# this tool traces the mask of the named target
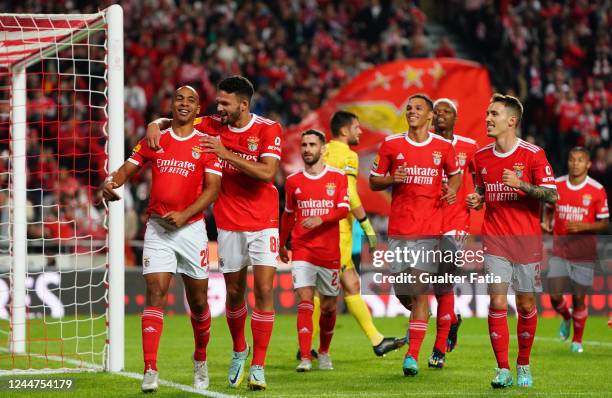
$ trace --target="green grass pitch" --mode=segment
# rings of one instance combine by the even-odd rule
[[[487,333],[486,319],[466,319],[461,327],[457,350],[448,354],[445,370],[428,369],[426,361],[431,351],[435,330],[435,319],[430,320],[428,333],[420,355],[420,374],[413,378],[404,377],[401,368],[404,349],[381,358],[375,357],[367,340],[349,315],[341,315],[338,319],[331,352],[335,370],[328,372],[314,370],[308,373],[295,373],[297,343],[294,316],[277,316],[266,364],[266,376],[269,388],[266,392],[251,392],[246,389],[246,382],[237,390],[226,387],[226,374],[229,363],[231,341],[224,317],[213,319],[208,361],[211,383],[209,391],[232,395],[272,397],[391,397],[495,396],[612,396],[612,331],[603,317],[589,317],[585,334],[585,354],[570,354],[569,343],[557,340],[558,319],[539,319],[537,338],[532,354],[531,366],[534,379],[534,388],[530,390],[514,387],[501,391],[491,389],[489,383],[493,376],[495,364]],[[80,374],[35,376],[39,378],[72,377],[75,382],[75,390],[60,392],[13,392],[6,389],[7,377],[0,378],[0,397],[104,397],[142,397],[139,380],[103,373],[84,373]],[[166,316],[158,361],[160,378],[187,386],[191,384],[193,337],[187,316]],[[139,316],[127,316],[126,321],[126,371],[142,373],[142,358]],[[375,323],[386,336],[399,335],[405,332],[407,320],[403,318],[376,318]],[[197,396],[169,386],[161,386],[155,397],[174,397]],[[515,318],[510,318],[511,342],[510,354],[512,362],[516,357]],[[247,335],[251,334],[247,321]]]

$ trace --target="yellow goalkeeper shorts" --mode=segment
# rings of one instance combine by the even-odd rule
[[[340,241],[341,263],[341,273],[348,269],[355,268],[354,264],[352,260],[352,232],[340,232]]]

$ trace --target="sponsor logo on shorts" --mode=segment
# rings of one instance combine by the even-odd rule
[[[143,264],[145,268],[149,266],[150,264],[150,258],[148,256],[144,256],[143,259]]]
[[[221,270],[224,266],[224,261],[222,257],[219,257],[218,260],[219,267]]]

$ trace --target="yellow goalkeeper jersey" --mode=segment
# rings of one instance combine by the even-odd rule
[[[357,192],[357,182],[359,158],[357,153],[351,150],[347,144],[332,139],[327,145],[326,151],[324,155],[324,159],[325,163],[333,167],[343,170],[348,179],[348,188],[349,202],[351,210],[362,205]],[[340,221],[340,233],[350,233],[352,230],[353,215],[350,211],[348,215],[345,219]]]

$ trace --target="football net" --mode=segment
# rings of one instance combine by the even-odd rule
[[[95,14],[46,15],[40,14],[0,14],[0,372],[55,372],[89,370],[122,370],[123,360],[123,202],[106,205],[97,192],[109,169],[116,169],[123,161],[123,40],[122,11],[119,6],[114,6]]]

